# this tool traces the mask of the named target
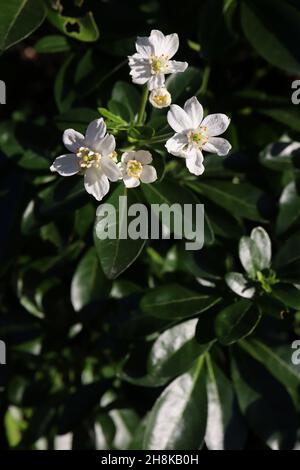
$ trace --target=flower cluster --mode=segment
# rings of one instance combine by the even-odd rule
[[[152,158],[151,153],[146,151],[130,152],[124,153],[119,164],[116,161],[116,144],[114,136],[106,133],[106,126],[102,117],[90,123],[84,136],[80,133],[70,128],[64,132],[63,141],[65,146],[71,153],[62,155],[56,158],[50,170],[55,171],[64,176],[70,176],[80,173],[84,173],[84,183],[86,191],[93,196],[99,201],[108,193],[110,186],[109,181],[117,181],[122,178],[126,187],[134,187],[140,185],[140,180],[145,183],[153,183],[157,178],[156,171],[154,167],[150,165]]]
[[[149,37],[138,37],[136,43],[136,53],[129,57],[129,65],[131,69],[130,74],[134,83],[141,85],[146,84],[151,93],[149,99],[150,102],[154,107],[161,108],[169,106],[171,102],[171,96],[165,86],[165,75],[180,72],[184,72],[188,66],[187,62],[182,62],[170,60],[176,53],[179,47],[179,39],[177,34],[171,34],[166,36],[161,32],[157,30],[152,30]]]
[[[195,96],[187,100],[182,108],[175,104],[171,104],[171,96],[165,85],[165,75],[185,71],[188,63],[171,60],[177,51],[179,46],[178,34],[171,34],[166,36],[158,30],[152,30],[149,37],[138,37],[136,43],[136,53],[129,57],[130,74],[134,83],[145,86],[146,90],[150,91],[149,100],[152,105],[158,108],[170,107],[167,116],[168,123],[176,133],[166,142],[165,146],[170,154],[185,159],[186,167],[192,174],[201,175],[204,171],[203,158],[203,151],[226,156],[232,147],[226,139],[218,137],[225,132],[231,120],[224,114],[212,114],[205,117],[202,106]],[[55,171],[64,176],[71,176],[78,173],[84,175],[85,190],[99,201],[108,193],[110,186],[110,181],[122,180],[127,188],[133,188],[138,186],[142,183],[152,183],[157,180],[157,174],[154,166],[150,165],[153,159],[151,153],[145,150],[134,150],[130,148],[122,154],[119,163],[116,148],[115,137],[108,133],[104,119],[100,118],[90,123],[84,135],[72,129],[65,130],[63,137],[63,142],[69,153],[57,157],[51,167],[51,171]],[[138,118],[137,125],[141,124]]]

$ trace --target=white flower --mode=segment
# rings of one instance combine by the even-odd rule
[[[152,30],[150,36],[151,37],[138,37],[135,45],[136,47],[137,53],[129,57],[129,65],[131,69],[130,75],[132,76],[133,83],[139,84],[143,84],[147,83],[149,91],[150,90],[163,87],[165,82],[165,74],[169,74],[173,73],[182,72],[187,68],[188,64],[185,62],[181,62],[170,60],[175,54],[177,52],[179,45],[178,34],[171,34],[166,36],[161,32],[157,30]]]
[[[166,147],[169,153],[173,155],[185,158],[187,167],[190,172],[196,175],[201,175],[204,171],[202,150],[223,156],[228,154],[231,148],[230,143],[225,139],[217,137],[226,131],[231,120],[224,114],[213,114],[206,116],[203,120],[203,108],[195,96],[186,101],[183,109],[177,105],[171,105],[167,117],[169,125],[176,131],[175,135],[166,142]]]
[[[157,175],[156,170],[150,163],[152,162],[152,157],[150,152],[142,150],[137,151],[132,151],[126,152],[121,156],[121,161],[118,165],[120,169],[122,174],[122,178],[126,187],[131,188],[136,187],[140,185],[140,181],[143,183],[153,183],[157,179]]]
[[[149,96],[149,100],[151,104],[155,107],[160,109],[163,108],[170,106],[171,102],[171,95],[165,87],[163,87],[156,89],[152,90]]]
[[[86,191],[93,196],[99,201],[108,193],[110,185],[109,181],[117,181],[120,177],[120,171],[115,160],[115,137],[106,133],[106,126],[102,118],[91,122],[88,127],[85,136],[78,132],[72,129],[67,129],[63,135],[63,141],[65,146],[71,153],[62,155],[56,158],[50,169],[57,172],[63,176],[71,176],[84,171],[84,183]]]

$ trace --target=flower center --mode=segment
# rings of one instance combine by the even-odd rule
[[[80,167],[83,168],[89,168],[93,167],[98,168],[100,167],[101,154],[96,152],[91,151],[89,148],[85,147],[80,147],[77,152],[76,154],[80,161]]]
[[[143,168],[141,163],[139,161],[135,160],[129,160],[127,164],[127,172],[128,176],[138,178],[140,178],[141,173]]]
[[[188,136],[189,141],[191,144],[195,144],[196,146],[201,147],[207,143],[208,141],[208,137],[206,133],[207,128],[205,127],[199,127],[201,128],[195,131],[190,131],[189,135]]]
[[[159,106],[164,106],[168,104],[168,95],[166,94],[164,95],[156,95],[153,97],[153,101]]]
[[[151,70],[152,74],[158,74],[164,71],[166,67],[168,61],[168,57],[164,55],[160,55],[162,56],[152,56],[150,59]]]

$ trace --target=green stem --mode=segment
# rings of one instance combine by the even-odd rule
[[[145,111],[146,106],[148,98],[148,90],[147,85],[144,85],[143,93],[142,95],[140,107],[137,120],[137,125],[139,125],[143,124],[144,117]]]
[[[209,77],[210,79],[210,74],[211,70],[209,66],[206,66],[204,69],[203,77],[201,86],[198,92],[199,95],[204,95],[206,92],[208,87]]]

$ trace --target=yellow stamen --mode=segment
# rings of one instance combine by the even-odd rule
[[[138,178],[140,178],[141,173],[143,168],[141,163],[139,161],[135,160],[129,160],[127,163],[127,172],[128,176]]]
[[[101,154],[96,152],[91,151],[89,148],[85,147],[80,147],[77,152],[76,154],[80,161],[80,167],[83,168],[91,168],[92,166],[99,169],[101,157]]]

